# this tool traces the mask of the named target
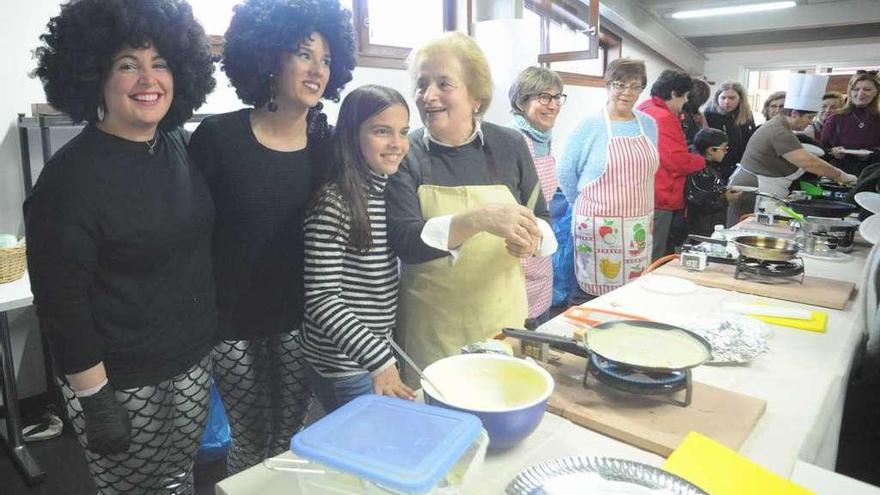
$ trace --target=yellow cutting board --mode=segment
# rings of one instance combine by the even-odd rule
[[[690,432],[685,439],[663,464],[662,468],[687,480],[713,495],[751,495],[762,494],[785,495],[815,495],[813,492],[773,473],[725,446],[696,432]]]
[[[758,319],[770,324],[820,333],[825,333],[828,318],[828,314],[822,311],[814,311],[811,311],[811,319],[802,319],[778,317],[755,315],[747,315]]]

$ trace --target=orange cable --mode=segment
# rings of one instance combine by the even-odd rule
[[[679,257],[679,254],[671,254],[662,257],[656,260],[646,269],[645,273],[649,273],[662,265]]]

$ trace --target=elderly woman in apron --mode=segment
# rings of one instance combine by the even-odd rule
[[[541,191],[545,199],[553,198],[559,183],[556,175],[556,161],[551,152],[551,142],[552,130],[560,110],[567,97],[563,92],[563,83],[560,77],[550,69],[532,66],[523,70],[512,85],[509,91],[511,111],[514,115],[513,127],[522,133],[534,162],[541,186]],[[526,326],[531,329],[549,320],[549,310],[553,295],[553,268],[552,259],[548,257],[531,257],[522,259],[526,282],[526,287],[529,310]]]
[[[647,81],[643,60],[619,59],[609,64],[606,77],[610,97],[603,111],[584,120],[572,136],[558,166],[560,186],[567,199],[574,205],[573,232],[575,247],[575,270],[579,285],[587,293],[596,296],[604,294],[640,276],[651,262],[652,240],[651,231],[654,202],[654,175],[659,165],[656,125],[650,117],[633,108]]]
[[[757,130],[748,143],[740,165],[729,181],[731,185],[757,185],[759,192],[777,198],[787,198],[791,184],[807,171],[819,176],[826,176],[844,184],[854,184],[858,178],[844,172],[805,150],[794,133],[807,127],[815,116],[821,105],[828,76],[794,74],[789,77],[788,89],[783,112],[770,119]],[[774,214],[778,202],[760,195],[755,202],[755,211],[763,210]],[[729,220],[734,221],[729,214]]]
[[[462,33],[451,33],[430,42],[415,52],[410,67],[415,83],[415,101],[424,127],[410,133],[411,148],[398,173],[391,177],[387,193],[390,242],[403,263],[400,286],[397,338],[418,365],[425,366],[445,356],[459,353],[461,346],[491,338],[507,326],[521,327],[527,315],[525,283],[520,258],[551,255],[557,247],[548,219],[549,215],[527,145],[517,131],[480,121],[491,100],[492,86],[488,63],[475,41]]]

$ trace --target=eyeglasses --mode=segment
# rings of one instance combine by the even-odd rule
[[[559,107],[560,106],[564,105],[567,99],[567,95],[562,93],[554,95],[549,93],[543,92],[533,96],[535,96],[541,105],[549,105],[551,101],[555,99],[558,103]]]
[[[627,85],[621,82],[617,81],[613,81],[611,84],[612,89],[616,92],[620,93],[624,92],[628,90],[635,93],[639,93],[644,90],[644,86],[640,84],[633,84]]]
[[[729,150],[729,146],[725,145],[721,146],[714,146],[709,148],[711,152],[716,152],[720,150],[726,152]]]

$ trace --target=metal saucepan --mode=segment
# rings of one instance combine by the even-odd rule
[[[693,368],[711,359],[711,345],[703,338],[685,329],[662,323],[639,320],[621,320],[601,323],[587,330],[583,342],[538,332],[503,329],[504,334],[522,340],[542,342],[564,351],[587,358],[592,353],[606,361],[639,371],[654,372],[668,372]],[[685,350],[691,356],[685,360],[675,359],[674,363],[665,361],[657,342],[668,344],[670,352]],[[642,351],[628,354],[629,358],[622,358],[621,349],[637,349],[644,346]],[[630,331],[634,329],[642,332],[641,335]],[[654,337],[647,340],[646,336]]]
[[[843,218],[857,211],[858,206],[845,202],[826,199],[803,199],[791,201],[785,200],[772,195],[756,191],[756,195],[773,199],[789,207],[796,212],[806,216],[837,218]]]
[[[734,242],[740,254],[745,257],[770,261],[787,261],[795,258],[799,250],[797,243],[791,240],[777,237],[758,235],[735,237]]]

